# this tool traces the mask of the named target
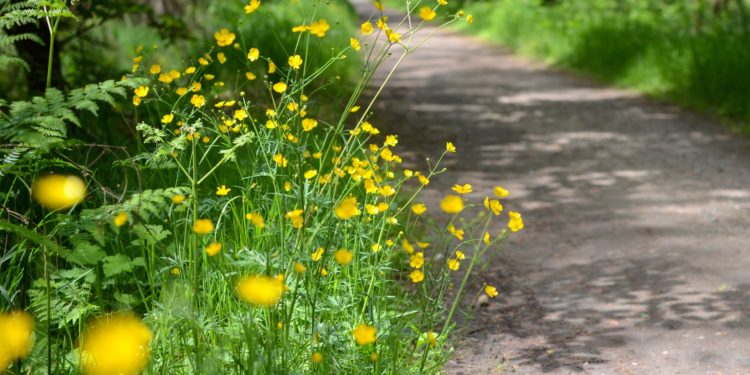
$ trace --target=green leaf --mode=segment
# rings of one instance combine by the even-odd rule
[[[103,261],[103,270],[105,277],[109,278],[123,273],[132,271],[133,265],[130,260],[127,256],[120,254],[111,256],[107,256]]]

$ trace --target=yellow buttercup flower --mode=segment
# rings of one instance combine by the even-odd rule
[[[321,38],[325,36],[326,32],[330,29],[330,26],[325,19],[320,19],[319,21],[315,21],[309,25],[308,30],[311,34],[315,35]]]
[[[287,166],[288,164],[288,160],[281,154],[275,154],[272,159],[278,166],[282,167],[282,168]]]
[[[335,216],[342,220],[347,220],[352,218],[352,217],[360,215],[361,212],[357,206],[357,199],[354,197],[350,197],[341,201],[338,205],[334,210]]]
[[[364,35],[368,35],[372,33],[374,29],[374,28],[371,22],[367,21],[363,23],[362,22],[360,29],[362,34]]]
[[[496,196],[501,199],[509,196],[510,192],[504,188],[500,186],[495,186],[497,187],[494,187],[493,191]]]
[[[212,221],[209,219],[199,219],[197,220],[196,220],[192,228],[194,233],[199,234],[207,234],[211,233],[214,229],[214,225]]]
[[[114,221],[114,225],[118,227],[120,227],[124,225],[128,222],[129,217],[127,213],[128,212],[123,211],[119,213],[119,214],[115,216]]]
[[[452,190],[459,194],[463,195],[464,194],[468,194],[472,192],[473,190],[472,186],[469,184],[459,185],[457,184],[452,187]]]
[[[12,312],[0,313],[0,370],[4,370],[8,368],[12,362],[25,357],[30,353],[32,346],[32,335],[34,327],[34,322],[32,316],[28,313],[24,311],[14,311]]]
[[[264,228],[265,226],[264,220],[263,216],[257,213],[247,213],[245,216],[247,220],[251,220],[250,221],[255,227],[260,228]]]
[[[276,305],[281,298],[284,290],[284,285],[283,281],[276,278],[264,275],[255,275],[253,276],[246,276],[240,279],[236,285],[236,291],[238,295],[242,300],[255,306],[266,307],[272,307]]]
[[[458,250],[455,253],[456,259],[461,260],[465,259],[465,255],[462,251]]]
[[[350,264],[353,258],[353,254],[351,251],[342,248],[337,250],[334,254],[334,259],[338,264],[343,265],[345,265]]]
[[[218,54],[217,52],[217,60],[218,60],[220,64],[224,64],[227,60],[226,56],[223,52],[219,52]]]
[[[399,43],[401,39],[401,34],[396,32],[389,28],[388,27],[385,31],[386,35],[388,39],[391,43]]]
[[[224,196],[228,195],[231,190],[231,188],[227,188],[225,185],[222,185],[217,187],[216,194],[218,196]]]
[[[402,242],[402,246],[404,250],[405,251],[409,254],[413,254],[414,252],[414,248],[412,244],[406,239],[403,239]]]
[[[448,264],[448,268],[454,271],[456,271],[459,269],[460,265],[460,261],[457,259],[450,259],[447,264]]]
[[[510,211],[509,213],[510,221],[509,219],[508,227],[512,232],[516,232],[522,230],[524,227],[524,223],[520,213],[512,211]]]
[[[374,343],[376,340],[377,329],[373,326],[370,326],[364,323],[360,323],[352,332],[355,340],[358,345],[366,345]]]
[[[460,213],[464,209],[464,205],[463,198],[459,196],[455,195],[447,195],[441,202],[440,206],[443,211],[449,214],[455,214]]]
[[[465,233],[463,229],[456,229],[454,225],[452,224],[450,224],[448,228],[448,231],[459,240],[463,241],[464,237],[464,233]]]
[[[486,285],[484,289],[485,294],[491,298],[493,298],[497,296],[499,294],[494,286]]]
[[[84,375],[110,375],[114,374],[127,375],[136,375],[142,372],[147,365],[149,352],[149,345],[153,337],[151,330],[138,318],[129,314],[115,314],[99,319],[85,330],[82,337],[80,349],[80,362]]]
[[[301,123],[302,127],[305,132],[308,132],[314,129],[318,125],[318,121],[314,119],[308,118],[304,118]]]
[[[155,75],[160,73],[161,71],[161,66],[158,64],[154,64],[150,66],[149,73]]]
[[[468,24],[472,24],[474,19],[473,15],[467,15],[466,20]]]
[[[250,14],[254,12],[260,7],[261,3],[261,1],[257,0],[251,0],[248,4],[244,6],[244,10],[246,14]]]
[[[409,261],[409,265],[413,268],[421,268],[424,264],[424,256],[423,252],[418,252],[410,256]]]
[[[251,80],[251,81],[256,79],[257,78],[255,74],[251,72],[247,72],[245,73],[246,79]]]
[[[194,94],[191,98],[190,102],[191,102],[192,105],[196,107],[200,107],[204,105],[205,103],[205,99],[202,95]]]
[[[453,143],[451,142],[447,142],[446,145],[446,151],[449,153],[455,153],[456,151],[456,149]]]
[[[236,35],[225,28],[223,28],[214,34],[218,46],[222,47],[232,45],[236,37]]]
[[[425,6],[420,9],[419,13],[419,17],[425,21],[430,21],[436,17],[436,13],[433,9],[428,6]]]
[[[427,207],[425,204],[421,203],[417,203],[411,206],[411,208],[412,212],[417,215],[420,216],[426,212],[427,211]]]
[[[319,352],[314,352],[311,356],[311,361],[314,363],[318,364],[323,362],[323,355]]]
[[[304,173],[304,178],[308,180],[309,180],[315,177],[318,173],[316,170],[309,170]]]
[[[172,200],[173,204],[180,204],[184,202],[185,200],[185,196],[180,194],[178,194],[173,196],[172,195]]]
[[[325,251],[324,248],[321,247],[317,249],[311,254],[311,259],[315,262],[316,262],[322,259],[322,257]]]
[[[137,97],[142,98],[147,96],[149,91],[149,87],[145,86],[139,86],[138,88],[134,89],[134,92]]]
[[[278,93],[284,93],[287,89],[287,87],[286,83],[282,82],[278,82],[273,85],[273,90],[277,92]]]
[[[494,200],[496,199],[490,200],[487,196],[484,201],[484,205],[486,209],[490,210],[494,215],[498,215],[502,212],[503,208],[503,207],[499,200]]]
[[[483,242],[488,245],[491,243],[491,240],[489,232],[485,232],[484,236],[483,237]]]
[[[268,74],[272,74],[275,73],[277,67],[273,61],[269,60],[268,63]]]
[[[50,210],[60,210],[70,208],[81,202],[85,197],[87,191],[85,183],[80,177],[72,175],[68,175],[51,174],[37,178],[32,185],[32,197],[43,207]]]
[[[222,246],[222,244],[217,242],[213,242],[211,243],[205,247],[205,251],[208,256],[215,256],[221,250]]]
[[[296,262],[293,267],[294,271],[294,272],[299,274],[304,273],[307,269],[305,265],[299,262]]]
[[[285,214],[285,217],[290,220],[293,227],[297,229],[301,229],[303,227],[304,223],[304,219],[302,215],[305,212],[301,209],[296,209]]]
[[[289,56],[288,63],[289,65],[292,69],[299,70],[303,61],[300,55],[294,55],[290,57]]]
[[[174,115],[170,113],[171,114],[167,114],[162,117],[161,122],[164,124],[168,124],[172,122],[174,118]]]
[[[413,270],[409,275],[410,278],[413,283],[419,283],[423,281],[424,279],[424,274],[422,271],[418,270]]]
[[[252,62],[256,61],[259,57],[259,52],[258,48],[251,48],[248,53],[247,56],[248,59]]]
[[[351,39],[350,37],[350,45],[353,50],[358,51],[361,49],[361,45],[358,39],[352,37]],[[352,111],[355,112],[357,111]]]
[[[438,336],[435,332],[431,332],[431,331],[426,333],[426,340],[428,344],[431,347],[435,347],[437,344],[437,340]]]

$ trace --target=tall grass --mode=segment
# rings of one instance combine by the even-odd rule
[[[684,105],[716,113],[746,123],[750,118],[750,76],[746,73],[750,66],[750,50],[746,48],[750,39],[737,8],[731,7],[721,14],[715,15],[708,9],[695,8],[699,2],[667,2],[644,0],[612,1],[608,0],[587,1],[566,0],[543,5],[540,1],[524,0],[503,0],[466,3],[466,11],[482,15],[468,31],[502,43],[522,53],[543,58],[549,62],[565,66],[584,72],[602,80],[634,88],[659,97],[668,98]],[[703,20],[698,26],[695,19],[700,15]]]
[[[520,215],[512,211],[501,217],[506,190],[499,188],[482,202],[470,202],[463,197],[473,190],[469,184],[456,185],[437,208],[424,205],[418,195],[436,174],[444,172],[439,163],[457,150],[450,142],[435,161],[418,171],[401,168],[397,136],[383,134],[369,120],[375,99],[360,97],[378,67],[393,53],[400,62],[424,40],[415,33],[426,23],[415,19],[392,20],[390,27],[378,9],[357,34],[344,25],[327,24],[318,12],[325,5],[263,5],[250,1],[252,12],[216,28],[205,48],[187,60],[171,59],[148,46],[137,48],[131,72],[109,90],[118,93],[127,86],[127,98],[136,114],[138,145],[132,149],[71,141],[69,146],[48,146],[14,168],[14,175],[2,175],[8,217],[0,219],[0,228],[5,234],[0,273],[2,310],[25,311],[0,314],[0,367],[12,373],[156,374],[437,373],[450,354],[454,319],[471,284],[494,298],[495,288],[481,283],[475,270],[513,232],[524,228]],[[328,87],[348,85],[339,77],[327,78],[337,65],[363,55],[364,66],[342,101],[332,101]],[[92,105],[73,94],[67,105],[54,90],[31,101],[41,106],[54,101],[58,116],[75,116],[73,109]],[[261,17],[273,18],[280,11],[297,21],[261,31],[244,26]],[[7,133],[12,119],[31,113],[17,110],[34,104],[14,103],[0,126]],[[281,45],[267,50],[242,33],[272,35]],[[77,148],[107,150],[108,158],[68,152]],[[440,14],[442,26],[461,19],[457,14]],[[322,43],[346,42],[323,52]],[[33,149],[33,144],[18,144],[15,148]]]

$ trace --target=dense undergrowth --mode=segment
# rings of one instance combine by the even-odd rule
[[[745,124],[750,121],[750,76],[746,73],[750,67],[750,29],[743,1],[713,2],[698,1],[610,0],[569,0],[549,1],[527,0],[493,0],[464,3],[466,11],[476,14],[482,14],[468,31],[499,42],[522,53],[543,58],[549,62],[579,70],[602,80],[629,87],[691,107],[715,113]]]
[[[438,3],[421,6],[418,19],[387,20],[376,2],[371,18],[355,30],[351,23],[328,21],[343,11],[321,1],[265,3],[253,0],[246,4],[220,3],[212,31],[182,50],[170,44],[133,46],[127,69],[115,78],[76,89],[54,88],[50,63],[43,95],[0,101],[1,180],[0,333],[0,372],[72,374],[315,373],[437,373],[450,354],[453,322],[470,287],[496,297],[495,287],[481,283],[478,263],[494,256],[509,234],[524,228],[520,214],[502,207],[508,192],[500,186],[482,202],[469,202],[463,195],[473,192],[470,184],[457,184],[436,207],[428,207],[418,196],[433,176],[444,172],[439,163],[457,150],[449,141],[439,157],[419,170],[402,169],[397,135],[383,134],[369,120],[374,99],[360,97],[376,69],[392,54],[400,61],[424,40],[415,34],[427,21],[444,25],[469,18],[460,13],[449,13]],[[53,41],[58,22],[83,22],[68,2],[4,2],[4,22],[48,24]]]

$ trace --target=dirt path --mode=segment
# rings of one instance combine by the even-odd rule
[[[448,160],[449,173],[431,183],[428,197],[435,199],[457,181],[475,185],[475,198],[482,198],[498,183],[512,191],[512,198],[506,206],[522,210],[528,228],[506,248],[500,262],[487,272],[487,280],[499,286],[502,295],[480,309],[469,324],[449,372],[454,374],[515,373],[670,374],[750,374],[750,151],[747,140],[731,134],[716,121],[618,89],[614,89],[513,56],[501,48],[450,32],[441,32],[408,59],[386,89],[376,109],[378,125],[396,130],[410,163],[424,166],[424,157],[441,153],[446,140],[454,140],[460,152]],[[362,14],[370,14],[371,5],[355,1]]]

